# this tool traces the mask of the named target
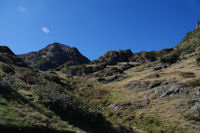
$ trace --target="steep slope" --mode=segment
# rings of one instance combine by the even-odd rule
[[[24,61],[26,63],[32,67],[37,68],[41,70],[44,70],[53,69],[63,64],[69,64],[67,65],[76,64],[82,64],[89,63],[89,60],[85,57],[75,48],[71,48],[65,45],[57,43],[54,43],[49,45],[43,49],[37,52],[32,52],[27,54],[19,55]]]

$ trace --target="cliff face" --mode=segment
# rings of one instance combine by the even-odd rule
[[[68,46],[62,44],[56,43],[54,43],[49,45],[43,49],[37,52],[32,52],[27,54],[19,55],[26,63],[32,67],[39,68],[40,70],[44,70],[53,69],[61,65],[66,63],[71,64],[78,64],[78,65],[82,64],[89,63],[89,59],[88,59],[84,56],[75,48],[71,48]]]

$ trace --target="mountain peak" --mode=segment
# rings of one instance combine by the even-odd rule
[[[89,59],[88,59],[79,52],[76,48],[72,47],[72,48],[63,44],[57,43],[58,42],[50,44],[49,45],[37,52],[32,52],[27,54],[21,55],[20,56],[27,64],[33,67],[40,68],[38,69],[45,70],[52,69],[56,68],[61,65],[67,63],[78,64],[82,64],[89,63]]]
[[[8,53],[6,54],[14,55],[14,53],[6,46],[0,46],[0,53]]]
[[[66,47],[70,48],[70,47],[64,44],[58,43],[59,42],[56,42],[52,43],[46,46],[49,47]]]

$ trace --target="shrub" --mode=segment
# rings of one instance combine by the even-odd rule
[[[195,77],[195,74],[192,72],[181,72],[178,74],[182,77],[186,78]]]
[[[15,72],[15,68],[10,65],[4,65],[3,64],[2,69],[5,73],[11,74],[14,74]]]
[[[165,56],[160,58],[160,62],[165,63],[171,64],[176,63],[179,59],[179,55],[177,53],[173,53],[167,56]]]
[[[81,65],[81,69],[80,67],[81,73],[87,73],[85,74],[92,73],[92,67],[88,67],[85,65]]]
[[[56,74],[52,73],[48,73],[47,75],[46,73],[44,77],[48,80],[52,82],[54,82],[60,84],[61,80],[60,82],[60,79]]]
[[[104,81],[106,79],[102,77],[100,77],[96,80],[100,81]]]
[[[37,77],[36,73],[35,73],[31,71],[26,71],[22,74],[24,75],[20,78],[23,80],[27,83],[31,84],[35,84],[39,82],[39,79]]]

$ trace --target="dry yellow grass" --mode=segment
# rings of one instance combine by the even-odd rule
[[[146,117],[155,117],[159,116],[159,119],[163,122],[168,122],[175,123],[176,128],[181,128],[186,133],[191,132],[191,133],[200,131],[200,126],[197,124],[191,121],[186,120],[183,116],[184,112],[188,109],[179,107],[184,103],[188,103],[186,102],[192,99],[188,97],[184,94],[182,94],[175,96],[162,99],[154,99],[154,89],[149,90],[145,91],[139,91],[137,92],[133,90],[121,87],[135,81],[139,80],[144,81],[177,81],[177,83],[185,83],[195,79],[199,79],[200,77],[200,70],[199,66],[195,63],[195,57],[191,57],[186,60],[173,64],[169,67],[158,71],[153,70],[153,67],[148,67],[144,65],[135,67],[127,70],[125,73],[129,78],[119,81],[109,83],[105,84],[100,84],[101,88],[105,88],[109,89],[111,93],[115,93],[119,94],[115,96],[112,96],[113,103],[119,103],[128,102],[134,104],[140,103],[144,101],[145,101],[144,95],[150,98],[151,100],[150,104],[147,107],[139,109],[135,112],[137,117],[138,116],[145,114]],[[195,75],[195,77],[188,78],[184,78],[179,75],[180,72],[193,72]],[[159,77],[154,77],[151,75],[156,75],[154,74],[159,74]],[[193,89],[189,91],[194,91],[194,87]]]

